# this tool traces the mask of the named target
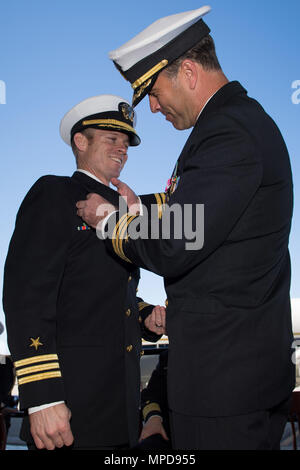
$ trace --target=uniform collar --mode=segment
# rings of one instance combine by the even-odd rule
[[[105,185],[97,178],[92,176],[85,171],[80,171],[76,170],[71,178],[84,187],[87,193],[96,193],[103,197],[112,204],[117,207],[119,206],[119,193],[111,188]]]
[[[102,181],[93,174],[86,170],[80,169],[81,168],[77,168],[77,172],[80,172],[85,174],[91,178],[97,181],[102,184],[104,184],[103,181]]]
[[[247,94],[247,92],[238,81],[233,81],[226,84],[222,87],[213,95],[208,100],[198,116],[197,123],[199,122],[208,114],[215,111],[221,107],[230,99],[234,96],[238,94]]]

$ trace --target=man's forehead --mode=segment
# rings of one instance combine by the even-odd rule
[[[112,130],[108,129],[107,130],[103,129],[92,129],[95,131],[100,135],[106,136],[107,135],[112,135],[115,137],[116,137],[125,142],[129,142],[129,136],[126,134],[122,132]]]
[[[167,87],[171,85],[171,80],[166,73],[165,70],[160,73],[159,74],[152,88],[148,94],[150,95],[155,93],[163,88]]]

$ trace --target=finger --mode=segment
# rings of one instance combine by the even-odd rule
[[[161,317],[162,325],[165,329],[166,325],[166,311],[165,307],[160,307]]]
[[[47,429],[47,426],[45,430],[45,434],[43,438],[43,441],[47,450],[52,450],[56,447],[61,448],[64,444],[62,439],[59,433],[59,429],[55,426],[53,428],[51,427]]]
[[[70,427],[67,427],[69,428],[65,430],[67,431],[61,432],[61,436],[63,440],[64,445],[69,446],[71,446],[74,441],[74,438]]]
[[[165,328],[163,327],[156,327],[156,331],[155,331],[157,335],[164,335],[165,333]]]
[[[40,449],[40,450],[45,448],[45,446],[43,442],[37,435],[33,435],[34,442],[37,448]]]
[[[117,178],[112,178],[111,181],[112,184],[118,188],[121,184],[122,182]]]
[[[76,203],[76,207],[79,208],[83,208],[85,204],[85,201],[79,201]]]
[[[54,443],[55,447],[60,448],[62,448],[64,445],[64,440],[60,434],[57,434],[57,436],[56,434],[54,438],[53,436],[52,442]]]
[[[149,316],[149,325],[153,328],[157,326],[157,324],[156,311],[154,310]]]
[[[38,448],[41,449],[45,448],[48,450],[53,450],[55,449],[55,445],[52,439],[46,434],[42,434],[44,435],[34,436],[34,438],[35,442]],[[42,443],[42,447],[38,447],[37,443]]]
[[[147,319],[147,323],[145,322],[146,325],[149,330],[157,334],[159,334],[158,331],[158,327],[156,326],[155,317],[152,315],[150,315]]]
[[[162,327],[164,328],[166,324],[166,317],[165,308],[161,306],[156,306],[154,310],[153,309],[153,314],[155,317],[155,322],[156,326]]]
[[[163,322],[162,319],[161,311],[159,306],[157,306],[153,311],[154,320],[156,328],[157,327],[161,327]]]

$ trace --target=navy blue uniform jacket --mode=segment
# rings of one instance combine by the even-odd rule
[[[294,367],[291,358],[292,334],[290,304],[290,260],[288,246],[293,206],[293,186],[288,151],[278,128],[257,101],[248,97],[244,88],[237,82],[230,82],[220,89],[211,99],[201,113],[180,155],[172,189],[168,193],[140,197],[146,208],[158,203],[158,216],[161,228],[169,208],[177,204],[185,215],[190,209],[196,226],[196,205],[204,205],[204,245],[198,249],[187,249],[185,231],[180,238],[171,229],[170,236],[145,239],[130,236],[131,223],[137,224],[138,220],[123,216],[129,235],[127,239],[106,242],[119,256],[164,277],[168,300],[167,315],[167,328],[170,344],[168,368],[168,400],[171,409],[183,414],[205,416],[223,416],[241,414],[274,406],[289,396],[295,384]],[[146,212],[139,218],[142,225]],[[150,225],[155,222],[153,210]]]
[[[75,440],[74,447],[111,446],[137,442],[139,428],[139,410],[141,334],[150,340],[158,340],[156,336],[144,330],[143,321],[153,308],[142,301],[136,298],[139,270],[108,253],[103,242],[98,239],[95,230],[89,228],[76,213],[76,202],[85,198],[89,192],[97,192],[114,204],[118,206],[118,193],[80,172],[75,172],[72,177],[46,176],[39,179],[29,191],[18,212],[15,229],[10,245],[5,266],[4,287],[4,309],[6,316],[9,346],[17,373],[21,408],[25,409],[43,404],[64,400],[72,413],[71,426]],[[30,442],[30,434],[25,420],[23,438]]]

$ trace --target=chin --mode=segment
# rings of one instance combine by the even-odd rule
[[[176,130],[185,130],[189,129],[195,125],[193,123],[183,122],[180,123],[176,122],[172,122],[173,126]]]
[[[173,127],[177,130],[184,130],[188,128],[189,127],[187,127],[182,124],[174,122],[172,122]]]

